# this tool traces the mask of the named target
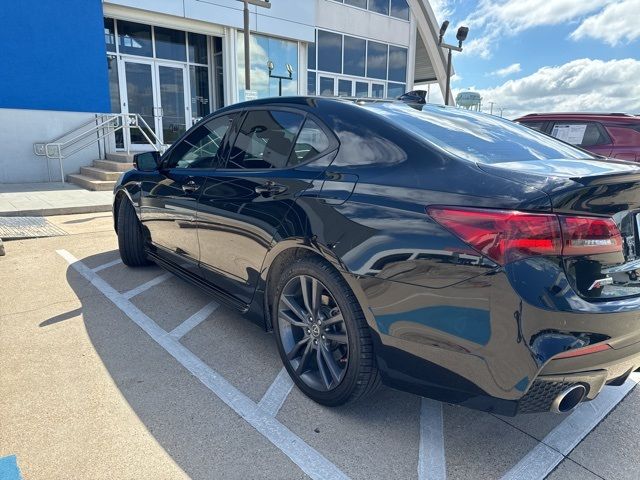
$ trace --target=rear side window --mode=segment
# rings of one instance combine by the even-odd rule
[[[304,118],[301,114],[281,111],[256,110],[248,113],[240,129],[225,168],[230,169],[260,169],[281,168],[285,167],[292,151],[295,139],[302,125]]]
[[[555,122],[550,135],[571,144],[583,147],[608,144],[610,140],[598,125],[597,123],[591,122]]]
[[[297,139],[290,156],[288,165],[293,166],[304,163],[317,155],[326,151],[330,145],[330,140],[324,132],[316,122],[309,118],[305,122],[303,127]]]

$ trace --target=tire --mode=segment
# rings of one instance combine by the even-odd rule
[[[355,401],[374,392],[380,384],[380,377],[376,364],[370,331],[359,303],[345,280],[331,265],[319,258],[307,257],[295,262],[285,270],[277,281],[272,309],[275,336],[279,353],[287,371],[300,390],[317,403],[328,406],[338,406]],[[302,291],[307,290],[306,299]]]
[[[121,201],[118,210],[118,245],[121,258],[124,264],[131,267],[137,267],[149,265],[151,264],[146,255],[144,249],[144,238],[141,225],[134,208],[130,201],[126,199]]]

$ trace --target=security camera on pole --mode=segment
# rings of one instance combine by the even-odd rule
[[[451,75],[452,57],[452,51],[454,50],[459,52],[462,51],[462,44],[466,39],[470,28],[462,26],[458,29],[456,37],[458,41],[458,46],[443,43],[443,37],[449,25],[449,21],[447,20],[442,23],[439,35],[438,45],[443,48],[449,49],[448,50],[447,73],[446,82],[445,105],[449,105]]]

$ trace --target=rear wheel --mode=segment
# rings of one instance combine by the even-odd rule
[[[278,282],[273,310],[274,326],[280,356],[294,382],[304,393],[318,403],[330,406],[337,406],[360,398],[374,391],[380,383],[378,371],[375,362],[369,328],[356,298],[343,278],[329,265],[320,259],[306,258],[298,261],[284,271]]]
[[[125,265],[133,267],[145,266],[151,264],[146,255],[144,249],[144,238],[141,225],[134,208],[130,201],[126,199],[121,201],[118,210],[118,243],[120,255],[122,260]]]

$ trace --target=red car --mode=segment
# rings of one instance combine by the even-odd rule
[[[544,114],[530,114],[515,120],[517,122],[600,155],[618,159],[640,162],[640,116],[621,113],[546,113]]]

